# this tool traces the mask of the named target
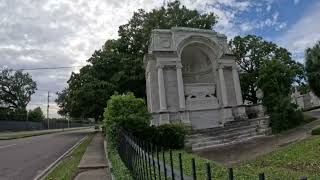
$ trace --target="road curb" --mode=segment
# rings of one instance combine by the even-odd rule
[[[34,178],[32,179],[35,180],[41,180],[45,179],[46,176],[55,168],[60,164],[62,160],[76,148],[85,140],[90,136],[88,135],[87,135],[81,139],[74,145],[63,154],[57,159],[52,163],[45,169]]]

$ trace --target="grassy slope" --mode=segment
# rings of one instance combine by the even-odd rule
[[[258,173],[265,172],[267,179],[298,179],[302,176],[306,176],[310,179],[320,179],[320,136],[314,136],[304,141],[291,145],[278,151],[271,153],[261,157],[256,160],[243,165],[235,166],[234,169],[234,174],[237,179],[258,179]],[[201,179],[205,179],[206,175],[206,168],[205,164],[210,161],[200,158],[193,154],[189,154],[182,150],[178,150],[173,152],[175,155],[174,163],[175,169],[178,169],[178,153],[182,153],[184,161],[183,168],[184,166],[184,173],[191,177],[191,159],[194,158],[196,159],[197,169],[197,176]],[[215,165],[211,161],[211,166],[213,169],[214,177],[218,179],[227,179],[227,168]],[[167,163],[169,159],[169,152],[166,155]]]
[[[71,180],[76,174],[78,170],[78,165],[80,162],[82,157],[85,152],[87,147],[91,141],[93,137],[93,135],[90,135],[89,138],[88,138],[84,141],[67,157],[46,177],[46,180]]]
[[[320,136],[313,136],[298,143],[290,145],[282,149],[263,156],[254,161],[241,165],[234,166],[234,171],[235,179],[240,180],[254,180],[258,179],[258,174],[264,172],[266,176],[266,179],[272,179],[287,180],[298,179],[303,176],[307,176],[309,179],[316,180],[320,179]],[[183,150],[173,150],[174,169],[179,169],[178,162],[178,154],[182,152],[183,162],[183,170],[185,175],[192,176],[191,159],[195,157],[197,170],[197,175],[198,179],[206,179],[206,163],[210,163],[213,171],[213,179],[227,179],[227,168],[215,164],[211,161],[201,158],[194,154],[188,153]],[[132,179],[129,172],[124,165],[121,160],[115,149],[109,147],[109,158],[113,166],[113,173],[117,179]],[[169,152],[166,152],[166,161],[169,165]]]

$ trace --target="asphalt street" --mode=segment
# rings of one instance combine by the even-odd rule
[[[35,177],[45,169],[81,139],[94,130],[92,129],[83,129],[85,130],[80,130],[57,133],[31,137],[11,140],[0,140],[0,180],[31,180]]]

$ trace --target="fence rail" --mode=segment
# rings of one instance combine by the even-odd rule
[[[126,166],[130,171],[134,179],[141,180],[159,180],[163,179],[165,180],[169,179],[174,180],[196,180],[200,178],[197,175],[196,166],[196,162],[194,158],[191,161],[192,172],[192,176],[188,176],[184,173],[183,164],[183,160],[181,152],[178,154],[178,168],[174,168],[173,159],[177,157],[173,157],[173,154],[171,150],[169,150],[169,163],[165,157],[165,149],[161,147],[157,146],[145,141],[139,139],[133,136],[129,133],[124,130],[120,130],[118,138],[118,145],[117,149],[120,156],[122,160]],[[213,180],[213,170],[209,163],[207,162],[205,172],[206,170],[206,180]],[[227,174],[228,180],[234,180],[235,176],[232,168],[228,168]],[[263,180],[267,179],[264,173],[261,173],[256,176],[256,179]],[[307,177],[301,177],[300,180],[307,180]]]

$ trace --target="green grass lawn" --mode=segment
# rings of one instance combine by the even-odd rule
[[[90,135],[87,139],[82,142],[77,148],[73,150],[73,152],[62,161],[46,178],[46,180],[69,180],[73,179],[76,174],[78,170],[78,165],[80,162],[82,157],[85,152],[87,147],[91,141],[94,135]]]
[[[258,180],[258,173],[265,173],[266,179],[275,180],[290,180],[299,179],[303,176],[307,176],[309,180],[320,180],[320,136],[313,136],[295,144],[290,145],[281,149],[260,157],[253,161],[239,165],[233,165],[234,175],[236,180]],[[216,165],[213,161],[206,160],[194,154],[181,150],[174,150],[173,153],[174,169],[178,171],[179,167],[178,153],[181,153],[183,158],[183,170],[185,175],[192,176],[192,169],[191,162],[192,158],[195,158],[197,175],[198,179],[206,179],[206,164],[210,163],[212,170],[213,179],[228,179],[228,168],[226,167]],[[113,173],[117,179],[132,179],[129,172],[125,167],[118,154],[114,148],[109,149],[109,157],[113,166]],[[169,151],[165,152],[166,163],[169,165]],[[162,158],[162,154],[161,152],[160,158]]]
[[[298,179],[303,176],[307,176],[309,179],[320,180],[320,136],[313,136],[305,140],[296,144],[289,145],[288,147],[282,149],[271,153],[261,157],[254,161],[241,165],[234,166],[234,171],[235,179],[241,179],[245,180],[252,179],[258,179],[258,173],[264,172],[267,179],[276,179],[287,180]],[[210,162],[212,169],[213,173],[213,177],[217,179],[227,179],[227,167],[218,166],[212,162],[201,158],[191,153],[187,153],[183,150],[177,150],[173,152],[175,158],[174,161],[174,165],[175,169],[178,169],[178,153],[182,153],[184,161],[183,167],[185,175],[191,176],[191,159],[194,158],[196,159],[197,172],[198,179],[206,179],[206,163]],[[169,154],[170,153],[166,152],[166,161],[169,162]]]

